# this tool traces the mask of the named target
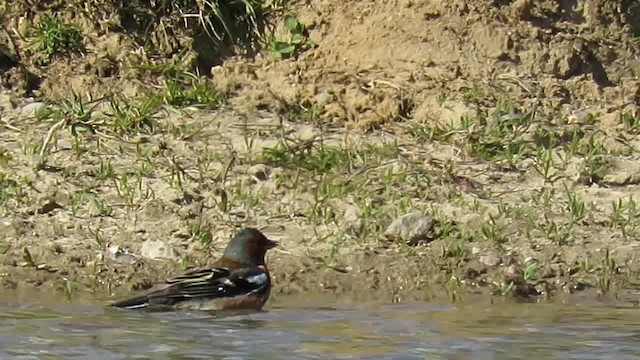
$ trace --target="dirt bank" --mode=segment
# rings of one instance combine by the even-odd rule
[[[294,56],[280,61],[269,46],[258,52],[237,46],[235,56],[185,29],[148,26],[149,32],[133,29],[113,7],[59,6],[46,1],[28,13],[17,7],[4,9],[2,38],[7,40],[0,62],[2,116],[0,120],[0,270],[5,288],[59,289],[61,296],[89,290],[102,297],[142,289],[178,271],[212,262],[238,227],[257,226],[283,245],[268,257],[275,277],[275,297],[315,293],[343,301],[396,301],[429,299],[443,294],[457,300],[471,293],[546,299],[565,294],[633,296],[638,270],[635,258],[640,221],[637,198],[640,169],[638,133],[640,5],[633,1],[586,0],[582,1],[396,0],[344,1],[315,0],[290,4],[289,12],[310,30]],[[80,28],[81,44],[69,36],[67,53],[48,56],[37,27],[46,12]],[[428,230],[418,240],[387,237],[384,232],[397,217],[414,212],[424,215]],[[271,16],[277,39],[288,39],[280,10]],[[162,240],[167,260],[150,260],[148,246]],[[182,70],[210,72],[211,77],[185,75]]]

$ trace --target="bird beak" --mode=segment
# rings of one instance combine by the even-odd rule
[[[276,248],[274,247],[278,246],[278,242],[272,240],[268,240],[267,243],[266,248],[269,249]]]

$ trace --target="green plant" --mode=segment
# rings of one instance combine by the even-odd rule
[[[492,285],[492,295],[495,296],[507,297],[508,296],[513,295],[513,294],[515,290],[515,285],[513,281],[508,282],[510,283],[502,282],[493,282]]]
[[[505,226],[498,223],[494,217],[490,215],[488,223],[483,224],[481,228],[481,232],[485,239],[495,242],[497,244],[504,244],[507,240],[505,237]]]
[[[543,177],[546,182],[550,182],[552,183],[558,179],[559,175],[555,171],[553,155],[554,154],[553,150],[549,149],[540,149],[537,154],[537,156],[535,159],[535,171]]]
[[[467,250],[462,244],[450,242],[445,242],[441,247],[440,253],[440,257],[445,259],[450,258],[455,259],[457,262],[462,263],[467,255]]]
[[[470,87],[465,87],[462,89],[463,93],[463,97],[466,102],[473,103],[480,103],[484,96],[485,96],[484,91],[481,87],[476,84],[474,84]]]
[[[572,223],[568,224],[564,224],[559,221],[557,222],[551,218],[547,214],[543,214],[543,222],[539,225],[544,235],[550,240],[554,241],[558,245],[565,245],[571,242],[573,236],[574,230],[574,226]]]
[[[123,95],[111,97],[108,103],[110,111],[106,113],[107,119],[103,125],[112,131],[119,134],[134,134],[145,131],[152,132],[154,128],[154,124],[155,120],[154,116],[160,106],[160,101],[156,96],[151,96],[136,102],[129,99]]]
[[[90,228],[88,230],[89,232],[93,237],[95,243],[98,247],[98,248],[102,250],[105,249],[106,243],[104,237],[100,228],[97,228],[94,230]]]
[[[269,41],[268,48],[272,53],[276,59],[285,59],[296,55],[301,51],[316,47],[317,46],[313,41],[309,39],[307,26],[299,22],[296,17],[289,15],[285,17],[285,26],[289,32],[289,39],[283,39],[273,38]]]
[[[108,217],[112,215],[113,213],[113,208],[108,205],[103,201],[102,200],[95,197],[91,198],[92,203],[95,217],[96,216],[103,216]]]
[[[21,186],[14,180],[9,178],[7,174],[0,172],[0,205],[5,205],[8,201],[22,198],[23,194],[23,190]]]
[[[197,2],[198,9],[196,14],[186,16],[197,17],[201,25],[205,31],[215,42],[236,43],[249,40],[254,36],[259,35],[262,29],[264,17],[269,8],[263,4],[264,0],[243,0],[227,1],[205,0],[201,2]]]
[[[624,125],[626,131],[636,134],[640,132],[640,118],[636,112],[622,112],[619,117],[620,123]]]
[[[609,249],[605,247],[605,251],[601,261],[601,264],[599,268],[600,272],[597,276],[597,283],[601,294],[605,294],[610,292],[614,283],[614,276],[619,272],[618,266],[615,260],[612,256]]]
[[[78,124],[83,125],[91,121],[92,115],[95,109],[99,105],[99,101],[91,101],[85,102],[83,96],[74,92],[71,98],[66,98],[62,100],[59,114],[51,114],[55,117],[64,117],[72,124]],[[75,134],[76,132],[73,127],[71,127],[72,133]],[[93,104],[93,106],[89,107],[87,106]]]
[[[260,161],[268,164],[294,168],[301,168],[316,171],[322,173],[334,170],[344,163],[348,160],[348,153],[344,148],[333,146],[326,146],[322,140],[301,140],[284,137],[278,143],[275,147],[265,148],[259,158]]]
[[[579,149],[580,154],[584,156],[584,164],[583,169],[581,172],[581,176],[587,184],[598,183],[605,177],[609,169],[609,163],[606,158],[606,150],[602,140],[596,140],[594,135],[589,137],[587,142]]]
[[[627,201],[625,201],[621,198],[612,202],[612,211],[606,223],[610,228],[620,228],[622,235],[625,239],[638,234],[638,229],[639,225],[637,220],[640,216],[640,209],[632,196],[631,195]]]
[[[565,190],[567,194],[568,198],[568,203],[566,209],[570,215],[571,219],[574,223],[579,221],[583,219],[585,215],[585,203],[575,194],[571,192],[565,184]]]
[[[526,264],[523,269],[523,277],[525,281],[534,281],[538,279],[540,266],[536,262],[532,261]]]
[[[213,240],[213,236],[210,230],[210,226],[202,220],[194,223],[189,226],[190,234],[190,238],[197,241],[205,246],[209,246]]]
[[[62,283],[60,286],[61,291],[66,295],[67,301],[71,301],[74,298],[77,291],[77,286],[74,282],[69,279],[65,277],[62,278]]]
[[[103,159],[100,159],[100,161],[97,172],[98,179],[102,180],[113,179],[114,177],[114,171],[111,162],[106,162],[105,163]]]
[[[82,34],[80,30],[74,26],[66,23],[56,16],[43,15],[35,25],[36,51],[43,52],[50,58],[55,55],[66,54],[79,53],[83,51]]]
[[[165,92],[162,98],[166,104],[176,107],[194,106],[199,108],[212,109],[218,108],[224,101],[225,97],[223,93],[215,88],[208,79],[203,79],[190,74],[185,73],[181,76],[176,76],[165,78]]]
[[[81,192],[76,192],[72,194],[71,201],[71,211],[74,216],[78,216],[77,215],[81,207],[87,202],[88,194],[83,191],[79,191]]]

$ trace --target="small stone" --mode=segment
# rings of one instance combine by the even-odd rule
[[[255,164],[249,168],[249,172],[253,177],[259,181],[264,181],[268,179],[268,170],[265,164]]]
[[[518,279],[522,277],[522,270],[517,265],[513,264],[504,268],[503,273],[506,279]]]
[[[607,185],[615,185],[619,186],[630,185],[634,185],[640,183],[640,175],[636,172],[627,171],[623,170],[620,170],[613,173],[606,174],[603,179],[603,183]]]
[[[161,240],[146,240],[142,245],[140,250],[141,256],[151,259],[159,259],[178,260],[179,256],[178,252],[166,242]]]
[[[579,124],[588,123],[592,121],[593,117],[589,112],[583,109],[573,110],[572,112],[568,117],[568,119],[567,119],[569,123],[575,123]]]
[[[165,216],[165,206],[160,199],[154,199],[145,203],[142,208],[142,212],[145,216],[150,218],[157,219]]]
[[[0,234],[4,234],[5,233],[13,228],[13,222],[11,218],[5,217],[0,217]]]
[[[501,264],[502,260],[498,253],[494,251],[489,251],[485,254],[480,256],[479,258],[479,262],[484,265],[491,267],[495,267]]]
[[[471,250],[472,255],[476,255],[480,253],[481,251],[481,249],[479,247],[475,246],[473,246]]]
[[[359,209],[355,206],[349,206],[345,211],[343,216],[342,223],[343,229],[348,232],[350,232],[356,235],[362,231],[363,223]]]
[[[413,212],[401,216],[394,220],[389,226],[384,233],[385,237],[392,240],[399,240],[413,246],[417,245],[422,241],[430,242],[434,238],[431,238],[434,221],[432,217],[423,214],[419,212]]]
[[[35,117],[43,113],[47,110],[47,106],[45,103],[39,102],[35,102],[28,104],[23,107],[22,108],[20,112],[21,115],[28,118],[33,117]]]
[[[316,102],[318,106],[323,106],[331,102],[333,99],[332,95],[326,92],[321,92],[315,96],[315,102]]]
[[[188,205],[181,206],[178,210],[178,214],[181,218],[186,219],[194,219],[202,216],[202,213],[204,209],[204,205],[200,200],[195,202]]]

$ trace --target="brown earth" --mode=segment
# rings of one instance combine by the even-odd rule
[[[238,226],[258,226],[283,245],[268,257],[275,279],[274,298],[318,295],[333,301],[398,301],[430,299],[444,293],[456,300],[470,293],[509,294],[536,298],[556,298],[565,293],[630,295],[632,300],[637,276],[638,212],[634,201],[640,180],[636,119],[640,94],[639,62],[640,6],[637,1],[589,0],[449,0],[378,0],[356,1],[314,0],[292,6],[300,22],[310,25],[310,36],[319,46],[288,60],[274,60],[269,53],[233,55],[211,70],[213,84],[228,93],[226,105],[216,110],[166,109],[155,114],[157,130],[124,135],[102,131],[76,136],[66,129],[58,131],[47,155],[38,151],[54,122],[30,117],[21,110],[35,98],[56,108],[75,92],[96,99],[114,92],[141,99],[162,86],[160,76],[135,67],[149,60],[135,35],[114,31],[107,8],[102,23],[87,22],[79,12],[61,12],[86,30],[84,56],[60,57],[49,63],[35,56],[25,32],[34,15],[7,16],[0,38],[11,40],[0,63],[3,91],[0,142],[0,196],[1,272],[5,289],[61,289],[62,294],[86,289],[102,299],[145,288],[187,267],[209,264]],[[283,162],[265,161],[265,152],[296,136],[307,141],[313,154],[316,137],[348,154],[347,165],[324,172],[292,168]],[[432,216],[441,228],[430,243],[413,246],[384,239],[382,232],[396,216],[416,210]],[[162,239],[177,250],[176,262],[137,258],[130,264],[109,255],[109,249],[140,254],[142,241]],[[172,53],[151,59],[157,64],[172,61],[192,68],[206,46],[185,36],[167,40],[172,49],[186,48],[187,54]],[[514,158],[486,156],[486,152],[505,141],[528,149]],[[507,115],[531,120],[495,137],[490,130]],[[559,143],[550,153],[556,164],[544,175],[545,140],[540,134],[554,135]],[[587,151],[570,152],[571,134],[581,134],[574,146]],[[578,215],[571,207],[577,197],[586,208]],[[349,212],[356,214],[357,231],[344,219]],[[148,40],[156,44],[161,36],[153,32]],[[95,114],[110,111],[100,102]]]

